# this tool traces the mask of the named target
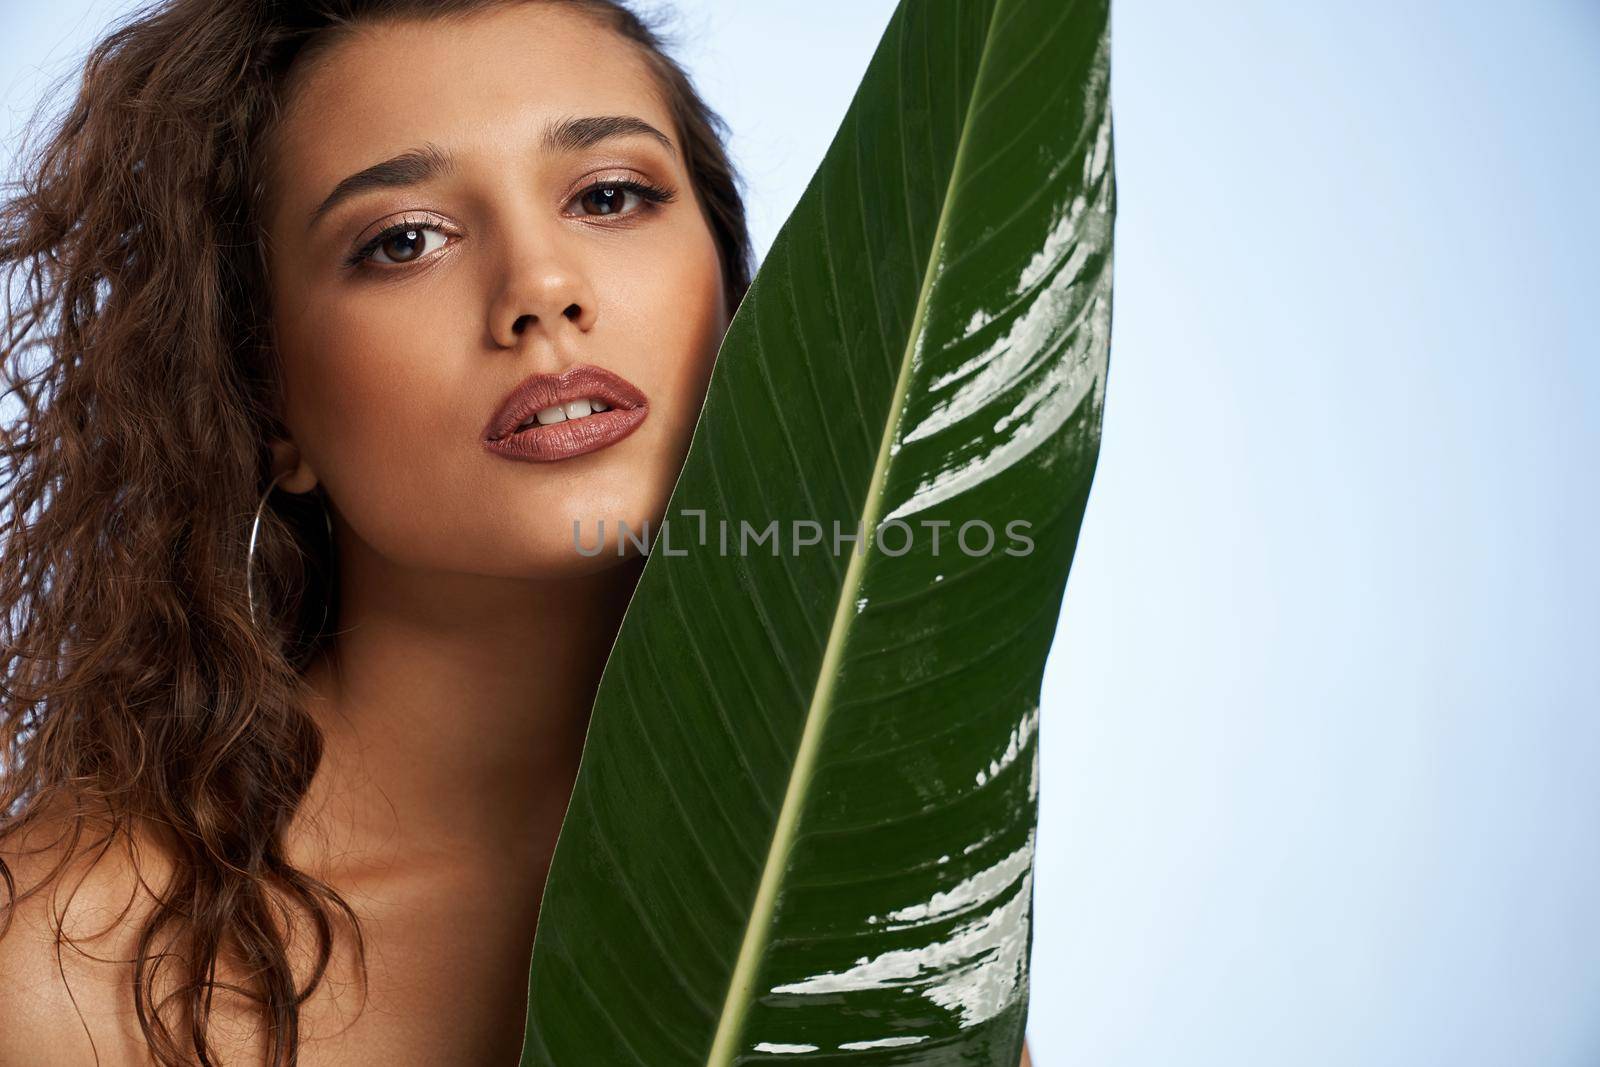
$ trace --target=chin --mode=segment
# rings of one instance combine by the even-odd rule
[[[543,576],[575,576],[605,570],[647,553],[640,543],[653,544],[659,535],[668,491],[647,494],[650,499],[642,500],[636,495],[620,493],[614,485],[610,490],[589,494],[579,492],[554,501],[537,494],[520,516],[527,537],[522,550],[529,565]]]

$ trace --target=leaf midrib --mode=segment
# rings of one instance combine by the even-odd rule
[[[795,832],[813,774],[816,757],[832,706],[833,684],[855,612],[853,608],[867,557],[866,547],[851,552],[802,735],[765,864],[708,1058],[706,1067],[728,1067],[742,1032],[756,971],[766,944],[781,878],[794,842]],[[985,36],[924,272],[891,403],[858,529],[869,537],[881,508],[880,500],[889,465],[893,440],[903,418],[903,406],[911,375],[912,356],[925,325],[926,311],[950,211],[966,157],[971,121],[975,113],[999,14],[1007,0],[995,0]]]

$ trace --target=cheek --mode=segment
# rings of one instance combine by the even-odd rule
[[[285,385],[290,429],[343,515],[367,543],[402,556],[424,531],[419,521],[448,490],[449,459],[475,445],[471,432],[489,413],[468,411],[468,398],[459,395],[468,370],[453,361],[464,326],[439,317],[453,303],[434,300],[367,302],[357,298],[326,304],[304,320],[314,328],[298,330],[285,354]]]
[[[670,480],[681,465],[701,406],[727,322],[716,249],[709,232],[702,228],[674,244],[651,273],[648,322],[638,335],[645,339],[652,377],[660,394],[659,413],[666,416],[657,430],[662,438],[655,457]]]

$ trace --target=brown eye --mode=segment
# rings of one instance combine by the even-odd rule
[[[620,178],[599,181],[575,195],[569,204],[581,204],[582,214],[593,217],[616,215],[638,215],[675,200],[676,196],[670,189],[659,187],[647,182]],[[628,199],[630,194],[636,202],[629,207]]]
[[[594,186],[580,194],[578,198],[583,205],[587,214],[596,215],[608,215],[622,212],[627,195],[631,190],[620,184],[607,185],[603,184]]]
[[[427,242],[424,235],[430,232],[435,232],[423,227],[412,227],[392,234],[381,241],[376,247],[375,252],[384,255],[388,262],[399,264],[409,262],[420,257],[427,249]]]
[[[351,256],[348,266],[361,266],[373,261],[384,266],[400,266],[417,260],[446,242],[447,236],[438,226],[407,222],[390,227],[379,234]],[[433,235],[437,240],[430,242],[427,235]]]

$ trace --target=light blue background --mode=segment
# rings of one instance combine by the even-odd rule
[[[1575,1065],[1600,1063],[1600,575],[1595,555],[1600,447],[1600,208],[1600,9],[1582,0],[1519,3],[1119,3],[1114,14],[1114,104],[1119,191],[1114,332],[1102,456],[1046,681],[1030,1041],[1039,1067]],[[886,0],[808,0],[804,4],[679,0],[683,53],[706,94],[731,122],[763,252],[819,161],[893,6]],[[123,4],[60,0],[7,8],[0,85],[8,113],[32,106],[39,67],[58,73]]]

